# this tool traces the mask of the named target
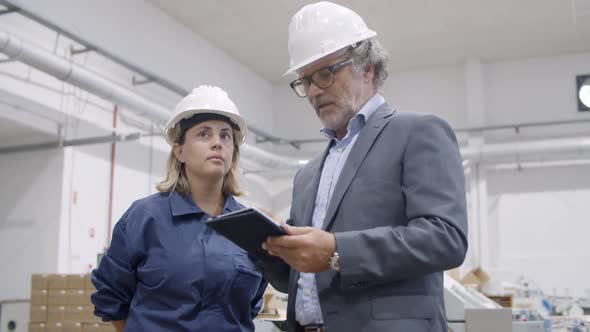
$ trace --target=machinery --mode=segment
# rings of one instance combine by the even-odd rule
[[[512,308],[503,308],[498,304],[477,291],[462,285],[451,277],[445,276],[444,283],[444,297],[449,330],[453,332],[546,332],[550,331],[544,321],[513,321]]]
[[[0,332],[24,332],[28,331],[29,311],[30,304],[28,299],[17,300],[6,300],[0,301]]]

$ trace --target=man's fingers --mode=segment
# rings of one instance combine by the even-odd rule
[[[292,238],[294,236],[281,236],[279,237],[268,237],[266,242],[268,249],[272,250],[275,249],[286,248],[290,248],[297,247],[297,243],[300,242]]]
[[[308,233],[314,230],[314,228],[310,227],[299,227],[291,226],[287,224],[285,224],[281,226],[285,232],[289,235],[299,235]]]

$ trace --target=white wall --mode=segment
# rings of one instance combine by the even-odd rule
[[[7,154],[0,154],[0,229],[0,274],[2,282],[0,284],[0,300],[30,298],[30,277],[32,273],[40,273],[50,271],[55,271],[58,257],[58,244],[60,225],[60,214],[63,155],[62,150],[49,150],[41,152],[34,152]]]
[[[452,66],[401,72],[391,73],[384,88],[383,95],[388,103],[397,109],[407,111],[424,112],[436,114],[446,119],[455,127],[466,127],[466,100],[465,75],[463,65]],[[324,137],[318,131],[323,127],[306,98],[300,98],[295,95],[288,85],[288,80],[274,85],[273,90],[273,109],[275,113],[274,122],[275,134],[281,137],[303,139]]]
[[[447,120],[455,128],[501,125],[528,122],[542,122],[584,119],[590,119],[590,112],[578,112],[575,91],[575,75],[590,73],[590,52],[568,55],[488,63],[480,62],[481,78],[469,74],[468,63],[449,66],[419,69],[400,72],[391,72],[383,93],[386,100],[398,109],[437,114]],[[317,131],[321,126],[314,112],[305,99],[296,97],[289,89],[287,81],[275,84],[273,91],[274,127],[277,135],[292,138],[315,138],[320,137]],[[473,98],[473,85],[481,85],[481,107],[485,113],[484,122],[480,124],[474,124],[470,119],[477,110],[469,109],[467,101]],[[568,130],[563,128],[550,128],[551,131],[561,130],[565,135]]]
[[[111,144],[100,144],[66,149],[65,170],[63,215],[61,228],[65,238],[61,242],[59,273],[84,273],[96,267],[96,254],[103,252],[108,245],[109,205],[111,162]],[[157,150],[153,151],[137,142],[116,143],[115,152],[115,162],[113,182],[113,200],[110,223],[111,229],[133,201],[155,192],[155,182],[163,179],[166,154]]]
[[[466,92],[465,70],[462,65],[452,66],[401,72],[391,73],[386,84],[383,94],[387,101],[397,109],[405,111],[424,112],[438,115],[446,119],[454,127],[466,127]]]
[[[488,190],[490,197],[490,240],[494,247],[491,267],[512,272],[515,277],[524,276],[540,286],[546,294],[562,295],[587,296],[590,285],[590,267],[587,263],[590,259],[590,243],[587,238],[590,233],[590,206],[587,202],[590,198],[590,166],[573,166],[569,167],[526,168],[520,171],[516,170],[488,171]]]
[[[489,125],[525,122],[540,122],[579,119],[590,119],[590,112],[581,113],[577,111],[575,81],[576,75],[590,73],[590,53],[582,53],[569,55],[492,63],[485,66],[486,105],[488,113]]]
[[[298,97],[291,89],[288,82],[286,81],[282,83],[278,83],[273,86],[272,105],[273,111],[275,115],[273,127],[276,136],[292,139],[321,138],[320,130],[322,126],[316,115],[315,111],[310,105],[307,99]]]

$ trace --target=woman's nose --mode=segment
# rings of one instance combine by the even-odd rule
[[[221,139],[218,135],[214,135],[211,140],[211,148],[214,149],[220,148],[222,147],[222,143]]]

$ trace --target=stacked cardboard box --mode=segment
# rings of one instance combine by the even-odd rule
[[[31,285],[31,301],[29,327],[29,332],[116,332],[112,324],[102,322],[99,318],[93,315],[93,306],[90,300],[90,296],[95,290],[88,274],[33,274]]]
[[[459,268],[454,269],[446,272],[446,276],[450,276],[454,279],[460,282],[463,286],[472,288],[480,292],[484,295],[497,303],[503,307],[510,308],[513,306],[513,296],[510,294],[491,294],[484,288],[487,286],[491,279],[490,275],[480,267],[471,270],[461,278],[459,272]]]

